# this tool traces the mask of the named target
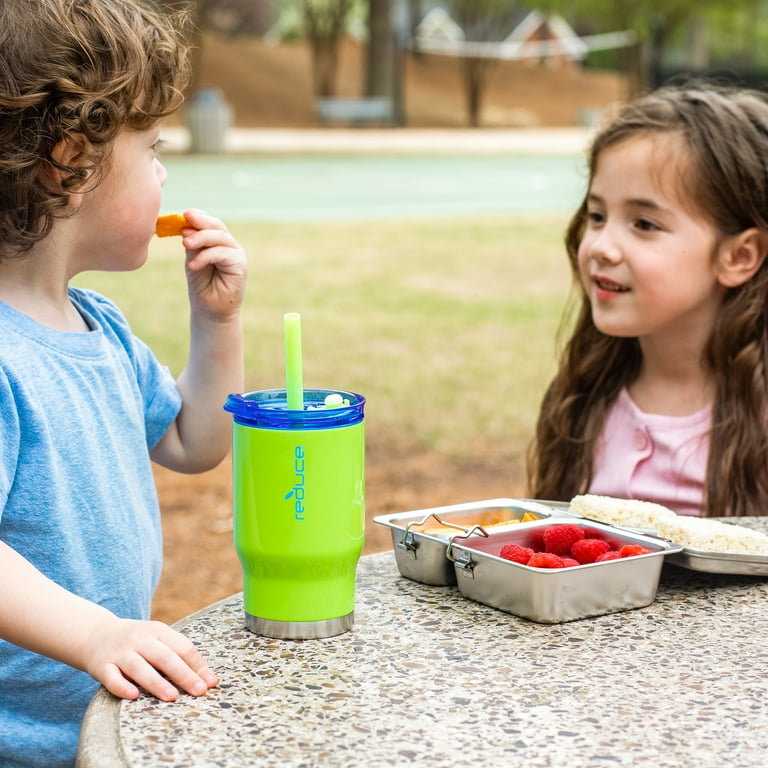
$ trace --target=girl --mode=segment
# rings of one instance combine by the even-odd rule
[[[136,698],[141,688],[169,702],[182,690],[199,697],[218,681],[189,640],[163,624],[148,621],[152,595],[159,577],[162,552],[158,506],[150,460],[181,472],[199,472],[218,464],[229,448],[231,429],[222,407],[228,393],[243,390],[240,316],[246,274],[243,252],[222,223],[198,210],[187,211],[182,240],[191,308],[189,363],[176,382],[131,330],[117,307],[102,295],[70,286],[71,277],[88,270],[133,270],[145,263],[167,173],[156,157],[160,120],[179,106],[188,55],[180,34],[167,19],[135,0],[3,0],[0,6],[0,684],[0,765],[67,766],[73,765],[82,715],[100,682],[117,697]]]
[[[762,96],[743,90],[695,86],[663,88],[628,105],[596,137],[589,154],[589,188],[566,233],[566,246],[582,305],[556,374],[544,397],[529,457],[529,479],[534,497],[567,500],[582,492],[655,501],[686,515],[756,515],[768,509],[768,435],[766,413],[768,354],[768,108]]]

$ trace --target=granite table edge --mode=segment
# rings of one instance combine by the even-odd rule
[[[125,768],[128,762],[120,737],[120,710],[123,699],[113,695],[102,686],[98,690],[88,707],[82,724],[76,760],[76,768]],[[236,593],[204,607],[173,624],[173,628],[179,631],[216,607],[237,597]]]

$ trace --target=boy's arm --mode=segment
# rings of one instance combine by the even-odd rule
[[[240,311],[246,283],[246,261],[242,249],[220,221],[197,210],[191,210],[184,213],[190,226],[184,229],[183,241],[187,254],[187,275],[191,311],[189,361],[176,383],[183,402],[179,416],[160,441],[151,452],[152,459],[162,465],[179,472],[200,472],[214,467],[225,457],[231,442],[231,419],[222,409],[228,394],[242,391],[244,384],[242,334]]]
[[[198,697],[217,684],[216,678],[204,662],[194,645],[185,637],[162,623],[121,619],[106,609],[70,593],[46,577],[30,563],[4,542],[0,542],[0,637],[12,643],[87,672],[117,697],[137,699],[140,687],[164,701],[174,701],[180,693],[173,684]]]

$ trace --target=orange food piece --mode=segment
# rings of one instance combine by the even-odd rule
[[[160,237],[179,236],[182,234],[182,229],[188,225],[186,218],[180,214],[170,214],[157,218],[155,234]]]
[[[484,528],[539,520],[538,516],[529,512],[525,512],[520,519],[510,517],[507,510],[503,508],[493,508],[484,510],[471,518],[453,520],[449,521],[469,530],[473,525],[478,525]],[[414,524],[411,529],[433,535],[453,535],[457,533],[457,529],[450,526],[432,524],[428,521],[420,525]]]

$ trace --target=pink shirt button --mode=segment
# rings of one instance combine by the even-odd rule
[[[636,450],[640,451],[644,451],[648,448],[649,444],[649,438],[646,432],[642,429],[636,428],[634,432],[633,441],[634,446]]]

